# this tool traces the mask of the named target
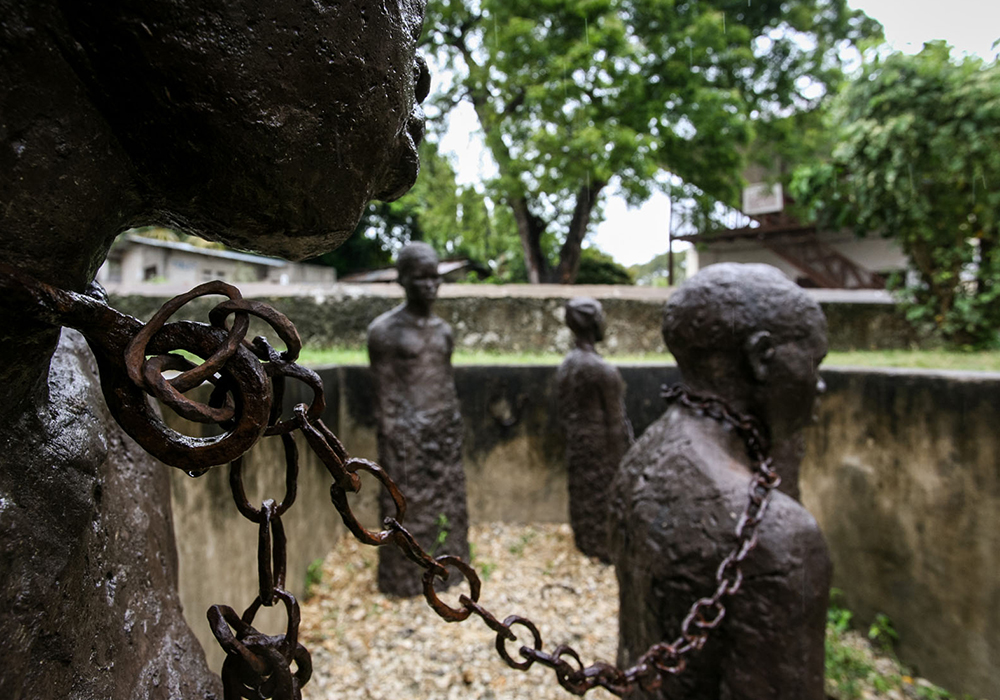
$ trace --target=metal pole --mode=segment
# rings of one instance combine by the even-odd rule
[[[668,227],[667,231],[668,245],[668,285],[672,287],[674,284],[674,259],[672,247],[672,226],[673,214],[672,199],[671,201],[670,212],[668,216]]]

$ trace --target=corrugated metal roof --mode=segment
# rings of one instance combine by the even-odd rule
[[[341,278],[341,282],[361,284],[366,283],[389,283],[396,282],[398,276],[395,266],[371,271],[354,273]],[[467,267],[472,269],[475,265],[467,259],[439,261],[438,266],[438,274],[443,277],[448,274]]]
[[[272,267],[283,267],[290,263],[282,259],[232,251],[200,247],[186,243],[148,238],[132,234],[126,234],[123,238],[132,243],[193,253],[199,255],[233,260]]]

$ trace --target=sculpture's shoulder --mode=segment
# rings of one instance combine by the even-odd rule
[[[561,383],[579,382],[592,383],[614,381],[620,381],[620,376],[616,368],[595,352],[574,348],[566,355],[557,372],[557,380]]]
[[[403,305],[400,305],[376,317],[369,325],[367,331],[367,343],[369,350],[375,353],[389,349],[396,342],[405,323],[402,317]]]
[[[827,544],[819,524],[808,510],[800,503],[786,494],[775,491],[759,530],[758,547],[761,551],[754,563],[759,572],[765,574],[775,571],[790,571],[809,567],[817,577],[822,575],[829,579],[831,566]]]
[[[691,436],[684,431],[678,422],[675,414],[668,410],[645,430],[628,451],[621,462],[621,471],[625,479],[640,480],[654,486],[671,482],[681,475],[687,475],[700,478],[700,471],[695,457],[696,447]]]
[[[438,329],[446,331],[450,333],[452,332],[452,327],[445,319],[433,313],[428,319],[428,326]]]
[[[376,317],[369,325],[367,331],[369,339],[376,338],[381,339],[387,333],[391,332],[394,327],[398,326],[400,314],[404,307],[402,304],[390,310],[383,313]]]
[[[433,331],[434,333],[446,338],[451,342],[453,339],[453,330],[451,325],[444,319],[436,315],[432,315],[428,320],[427,327]]]
[[[724,451],[698,442],[673,411],[668,411],[650,426],[625,454],[613,489],[612,500],[622,526],[646,528],[677,552],[689,548],[698,550],[712,542],[728,542],[747,503],[748,486],[752,477],[746,466],[727,457]],[[826,561],[828,557],[824,538],[814,518],[801,504],[785,494],[775,491],[761,528],[759,548],[767,554],[756,556],[763,569],[790,569],[803,560]]]

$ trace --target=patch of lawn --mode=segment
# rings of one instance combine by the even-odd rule
[[[829,366],[890,367],[1000,372],[1000,351],[988,351],[966,352],[939,350],[884,350],[872,351],[830,352],[823,364]]]
[[[367,351],[363,349],[330,348],[302,347],[298,362],[301,366],[314,367],[328,365],[367,365],[369,361]]]
[[[941,350],[885,350],[881,351],[865,351],[831,352],[824,361],[824,366],[867,367],[889,367],[1000,372],[1000,351],[956,352]],[[453,355],[453,363],[457,365],[559,365],[565,356],[555,353],[529,352],[525,353],[458,350]],[[299,362],[307,366],[338,365],[367,365],[369,360],[365,349],[325,348],[308,348],[303,348]],[[613,364],[671,364],[675,361],[667,352],[659,353],[606,356]]]

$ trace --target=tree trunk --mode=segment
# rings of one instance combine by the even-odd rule
[[[548,263],[541,249],[541,237],[545,230],[544,221],[530,212],[526,198],[520,197],[510,202],[516,222],[521,242],[528,276],[528,283],[537,284],[543,281],[548,281],[549,273]]]
[[[560,260],[552,281],[561,284],[573,284],[577,277],[580,261],[582,244],[588,228],[592,211],[599,194],[606,184],[602,181],[593,181],[581,187],[578,193],[576,203],[565,242],[560,250]]]

